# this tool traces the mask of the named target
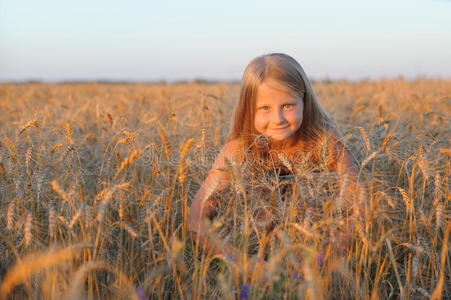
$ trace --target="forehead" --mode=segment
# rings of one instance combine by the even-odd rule
[[[291,89],[286,85],[280,82],[273,79],[264,79],[259,86],[257,92],[256,102],[268,101],[272,101],[280,99],[289,99],[298,98],[298,95]]]

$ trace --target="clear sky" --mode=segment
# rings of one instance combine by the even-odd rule
[[[50,81],[73,80],[134,80],[138,81],[210,79],[215,80],[239,80],[248,62],[257,55],[273,52],[284,52],[296,58],[312,79],[366,79],[392,78],[402,75],[407,78],[423,76],[431,78],[451,78],[451,0],[405,0],[353,1],[349,0],[269,1],[175,1],[55,0],[0,0],[0,81],[21,81],[33,79]]]

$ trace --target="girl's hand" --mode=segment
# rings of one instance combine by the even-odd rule
[[[340,256],[344,254],[349,247],[350,245],[350,238],[348,233],[346,232],[339,232],[336,237],[332,244],[332,249],[334,254]]]
[[[355,230],[354,226],[356,225],[352,225],[347,228],[348,229],[342,228],[341,230],[337,232],[335,237],[332,242],[332,254],[335,255],[341,256],[347,253],[352,246],[352,242],[355,234]]]

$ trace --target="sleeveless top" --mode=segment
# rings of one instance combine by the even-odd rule
[[[303,152],[300,159],[301,169],[294,167],[296,174],[286,167],[283,163],[279,161],[271,168],[265,164],[266,160],[258,167],[256,172],[252,168],[252,162],[243,169],[256,177],[256,182],[262,182],[265,186],[259,185],[256,189],[264,188],[264,191],[256,193],[256,200],[260,201],[256,206],[270,208],[272,215],[278,219],[284,219],[293,207],[297,207],[297,220],[304,220],[305,216],[309,214],[310,209],[321,207],[325,200],[329,199],[336,190],[336,173],[328,171],[327,160],[325,160],[329,155],[329,151],[328,147],[321,147],[325,149],[314,149],[309,152]],[[253,157],[252,149],[248,149],[248,154]],[[252,184],[247,187],[253,189]]]

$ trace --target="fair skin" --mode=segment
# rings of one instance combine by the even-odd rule
[[[257,132],[270,138],[272,151],[279,152],[283,151],[286,156],[290,157],[289,153],[302,148],[301,141],[293,143],[295,132],[300,128],[303,118],[303,99],[285,86],[274,80],[269,79],[263,81],[259,87],[256,100],[254,126]],[[238,251],[224,241],[219,239],[210,230],[210,220],[214,213],[216,203],[221,199],[207,199],[210,187],[216,184],[216,190],[228,187],[229,175],[224,170],[227,166],[226,160],[240,165],[244,161],[243,144],[235,139],[225,144],[218,156],[210,172],[197,193],[190,209],[190,218],[189,223],[191,231],[195,233],[196,238],[213,254],[221,254],[238,259]],[[342,146],[340,149],[340,135],[336,130],[331,129],[328,136],[330,153],[335,153],[334,158],[329,161],[329,168],[339,174],[348,173],[354,179],[356,171],[348,152]],[[354,194],[358,185],[352,178],[347,189],[347,194]],[[347,206],[352,206],[351,200],[345,200]],[[283,147],[277,147],[283,143]]]
[[[229,178],[228,173],[221,171],[227,167],[226,160],[232,162],[241,163],[244,157],[240,143],[236,141],[227,142],[218,155],[207,177],[199,189],[190,208],[190,218],[189,222],[190,230],[195,233],[195,237],[213,254],[232,255],[236,260],[238,257],[238,251],[223,241],[214,237],[214,233],[209,231],[211,223],[210,220],[214,213],[217,199],[206,198],[209,188],[216,183],[216,190],[222,189],[228,186]]]
[[[294,134],[301,126],[303,118],[303,99],[285,86],[278,82],[272,79],[268,79],[263,81],[259,87],[256,102],[256,111],[254,121],[254,126],[257,132],[270,138],[270,139],[278,142],[287,141],[292,138]]]

